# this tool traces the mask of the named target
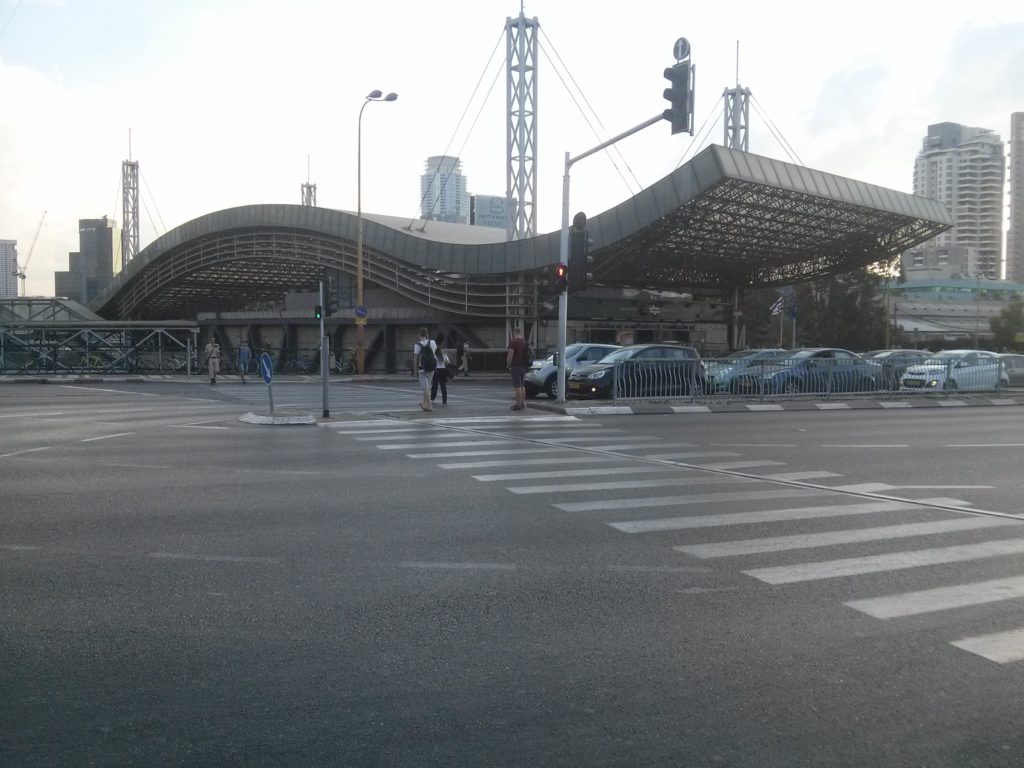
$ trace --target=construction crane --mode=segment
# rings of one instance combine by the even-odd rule
[[[20,285],[19,296],[24,297],[26,294],[26,272],[37,242],[39,236],[47,215],[47,211],[44,211],[41,217],[30,246],[24,261],[20,266],[16,265],[15,276],[20,279]]]

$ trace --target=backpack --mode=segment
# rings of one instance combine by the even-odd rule
[[[535,353],[533,347],[528,345],[526,351],[526,355],[525,366],[527,369],[531,368],[534,362]]]
[[[431,348],[431,342],[428,340],[420,343],[419,364],[419,368],[424,371],[431,372],[436,369],[437,363],[434,349]]]

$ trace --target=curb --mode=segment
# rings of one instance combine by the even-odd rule
[[[311,414],[294,411],[288,412],[279,410],[276,414],[248,412],[237,419],[242,422],[259,425],[308,425],[317,423],[317,418]]]

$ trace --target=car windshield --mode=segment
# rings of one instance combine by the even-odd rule
[[[579,344],[573,344],[566,347],[565,354],[567,359],[569,358],[573,358],[583,349],[583,345]]]
[[[638,351],[636,348],[625,348],[616,350],[597,361],[599,363],[612,363],[631,359]]]
[[[929,365],[939,364],[943,365],[952,360],[957,360],[964,356],[963,353],[953,352],[941,352],[925,360],[922,364]]]

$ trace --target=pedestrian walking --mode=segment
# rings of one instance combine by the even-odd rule
[[[427,330],[424,326],[419,332],[420,340],[414,345],[413,356],[413,367],[418,373],[418,380],[422,395],[420,406],[423,411],[433,411],[430,394],[432,377],[437,367],[436,352],[438,344],[429,338]]]
[[[468,340],[465,340],[457,349],[457,368],[456,375],[460,372],[462,372],[464,377],[469,377],[470,348]]]
[[[242,340],[238,352],[238,369],[240,378],[242,383],[246,383],[246,377],[252,358],[252,353],[247,341]]]
[[[513,337],[507,348],[507,367],[511,375],[514,394],[514,402],[510,409],[520,411],[526,409],[525,396],[525,373],[530,363],[529,358],[530,354],[528,345],[525,339],[521,328],[516,328],[513,333]]]
[[[436,367],[432,378],[431,389],[431,402],[435,401],[439,387],[442,395],[442,404],[446,406],[448,397],[447,388],[449,358],[442,348],[439,342],[435,353]]]
[[[216,378],[220,369],[220,348],[218,342],[212,337],[205,348],[205,353],[206,361],[209,372],[211,385],[216,384]]]

